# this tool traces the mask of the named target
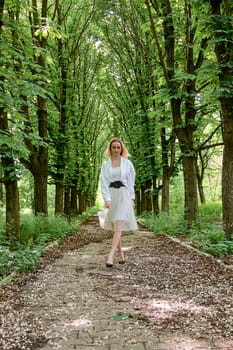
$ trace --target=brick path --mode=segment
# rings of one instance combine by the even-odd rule
[[[169,259],[168,249],[171,243],[166,241],[166,248],[163,253],[163,243],[160,236],[156,236],[145,230],[141,230],[136,233],[123,236],[123,245],[126,250],[126,265],[119,265],[116,260],[113,269],[106,269],[105,264],[107,255],[112,241],[108,239],[98,243],[91,243],[80,249],[66,252],[63,257],[59,258],[40,272],[36,279],[26,284],[22,296],[23,305],[22,310],[24,317],[36,318],[40,322],[43,335],[47,341],[33,350],[50,350],[55,349],[70,350],[74,349],[85,350],[118,350],[122,349],[137,350],[233,350],[233,336],[232,329],[228,330],[228,337],[212,334],[209,328],[205,330],[205,321],[201,315],[203,306],[187,302],[188,296],[176,291],[172,281],[169,285],[155,277],[159,267],[163,268],[163,263],[156,262],[156,252]],[[95,234],[97,217],[93,217],[81,230],[88,230],[91,234]],[[185,253],[178,257],[173,255],[173,259],[185,263],[185,254],[195,254],[187,252],[181,246]],[[197,331],[190,331],[188,326],[190,319],[192,323],[197,323]],[[173,313],[180,319],[180,323],[171,325]],[[211,280],[206,292],[210,297],[211,287]],[[151,278],[147,278],[148,268],[151,273]],[[228,285],[229,292],[233,291],[232,285]],[[190,268],[195,275],[195,265]],[[155,249],[152,255],[148,247]],[[168,269],[169,261],[164,265]],[[203,258],[197,256],[197,261]],[[174,300],[177,301],[175,310]],[[229,284],[233,281],[228,279]]]

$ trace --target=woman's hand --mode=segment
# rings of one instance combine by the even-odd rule
[[[111,201],[107,201],[106,203],[105,201],[105,206],[106,208],[110,208],[111,206]]]

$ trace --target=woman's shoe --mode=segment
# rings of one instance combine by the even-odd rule
[[[120,262],[119,260],[119,264],[125,264],[125,260],[121,260]]]
[[[113,264],[107,263],[106,262],[106,267],[110,267],[109,268],[113,267]]]

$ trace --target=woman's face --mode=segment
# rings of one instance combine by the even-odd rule
[[[117,141],[113,141],[115,142],[112,142],[111,147],[111,154],[115,156],[121,155],[122,149],[121,143]]]

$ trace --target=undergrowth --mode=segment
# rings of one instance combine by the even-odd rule
[[[190,244],[196,248],[211,255],[216,256],[233,255],[233,240],[231,241],[227,240],[221,222],[221,205],[218,203],[212,203],[208,204],[202,205],[199,208],[199,213],[197,222],[191,228],[187,229],[187,224],[184,219],[183,210],[173,210],[170,215],[161,212],[157,217],[152,213],[144,213],[141,217],[142,222],[155,233],[164,233],[171,236],[182,236]]]
[[[31,215],[21,215],[20,234],[19,239],[10,239],[5,236],[3,218],[0,218],[0,281],[5,281],[10,282],[18,272],[26,272],[31,271],[37,267],[41,260],[42,255],[51,248],[55,244],[59,245],[63,237],[68,237],[80,230],[80,223],[82,222],[96,211],[96,208],[92,208],[80,216],[69,219],[62,216],[50,216],[46,217],[42,215],[35,216]]]

